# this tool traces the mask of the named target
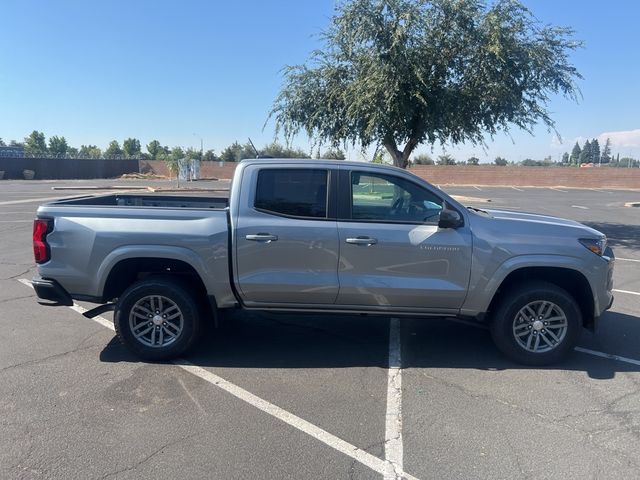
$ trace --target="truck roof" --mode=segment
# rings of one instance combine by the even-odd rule
[[[289,163],[296,164],[303,163],[307,165],[312,164],[322,165],[326,166],[331,165],[343,165],[353,167],[358,167],[375,166],[376,168],[387,169],[397,171],[406,171],[395,166],[383,164],[375,164],[370,162],[327,159],[292,158],[258,158],[256,159],[244,159],[239,163],[248,164],[278,164]]]

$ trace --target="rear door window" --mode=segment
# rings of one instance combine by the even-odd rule
[[[254,206],[257,210],[267,213],[289,216],[312,218],[327,218],[328,171],[324,169],[272,169],[267,168],[259,170]]]

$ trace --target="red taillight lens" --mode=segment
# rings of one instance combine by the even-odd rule
[[[50,229],[51,221],[46,219],[35,219],[33,227],[33,245],[35,261],[38,264],[46,262],[50,259],[50,253],[49,248],[46,242],[46,236]]]

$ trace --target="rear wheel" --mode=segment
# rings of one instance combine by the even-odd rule
[[[116,333],[121,340],[133,353],[142,358],[150,360],[165,360],[177,357],[193,346],[198,336],[201,322],[200,313],[196,299],[182,284],[171,278],[151,278],[136,283],[127,289],[119,299],[114,318]]]
[[[534,282],[508,291],[501,300],[492,316],[490,328],[493,339],[497,347],[512,360],[527,365],[542,365],[554,363],[566,356],[576,343],[582,323],[582,317],[578,305],[570,294],[558,286],[544,282]]]

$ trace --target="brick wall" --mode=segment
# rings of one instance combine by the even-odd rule
[[[532,186],[556,186],[596,188],[605,187],[612,188],[629,188],[640,189],[640,168],[612,168],[608,167],[596,168],[528,167],[502,167],[487,165],[478,166],[413,166],[410,171],[436,185],[453,184],[457,185]],[[225,163],[223,167],[217,162],[201,162],[201,177],[206,178],[232,178],[237,164],[233,163]],[[165,164],[159,161],[140,161],[142,170],[168,176],[168,171]]]

